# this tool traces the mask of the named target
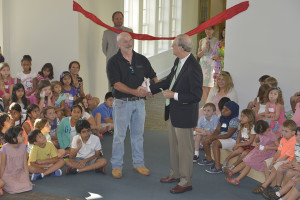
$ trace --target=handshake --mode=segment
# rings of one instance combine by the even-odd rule
[[[150,92],[149,93],[147,87],[139,86],[136,90],[136,96],[140,97],[144,97],[148,96],[146,97],[151,97],[151,98],[155,96]]]
[[[147,87],[140,86],[136,89],[136,93],[135,95],[139,97],[147,97],[145,96],[153,98],[155,96],[150,92],[149,92]],[[161,88],[163,96],[167,99],[169,99],[174,98],[175,92],[168,90],[162,90]]]

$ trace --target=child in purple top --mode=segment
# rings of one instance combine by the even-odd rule
[[[70,73],[71,72],[65,71],[60,75],[60,81],[63,85],[64,92],[66,96],[65,103],[66,101],[66,106],[69,110],[72,106],[74,101],[76,100],[78,93],[75,87],[71,86],[73,84],[72,77]]]
[[[255,170],[263,172],[264,170],[264,162],[265,160],[274,156],[278,147],[279,143],[276,136],[271,130],[267,122],[262,120],[260,120],[256,122],[255,127],[254,129],[257,134],[257,135],[254,142],[255,149],[254,149],[244,158],[242,163],[241,163],[231,171],[229,168],[226,172],[225,170],[225,172],[227,176],[226,180],[230,183],[236,185],[238,185],[241,179],[242,179],[250,172],[251,168],[255,169]],[[235,178],[229,178],[234,174],[238,172],[240,172],[239,176]],[[259,145],[258,143],[259,140]]]

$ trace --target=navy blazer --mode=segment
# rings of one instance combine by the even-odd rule
[[[199,105],[202,95],[203,76],[201,68],[194,56],[190,54],[183,66],[175,82],[171,91],[178,93],[178,101],[170,98],[170,105],[165,107],[165,120],[168,120],[170,115],[172,126],[179,128],[192,128],[196,127],[198,119]],[[161,92],[160,87],[164,90],[168,90],[174,75],[175,75],[177,66],[180,58],[176,58],[174,65],[170,73],[165,80],[163,80],[155,84],[151,84],[150,87],[152,94],[155,94]]]

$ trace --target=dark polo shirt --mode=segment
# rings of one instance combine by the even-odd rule
[[[110,58],[107,64],[107,75],[110,83],[113,88],[112,91],[114,98],[123,98],[134,97],[133,95],[120,92],[113,87],[114,83],[120,82],[124,84],[130,88],[135,89],[139,87],[144,82],[144,77],[152,79],[157,76],[156,75],[148,59],[144,56],[133,51],[132,63],[130,64],[122,55],[120,49],[115,55]]]

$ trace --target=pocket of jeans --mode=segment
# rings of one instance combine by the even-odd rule
[[[119,108],[123,106],[124,102],[121,100],[119,100],[115,99],[114,102],[115,106]]]

